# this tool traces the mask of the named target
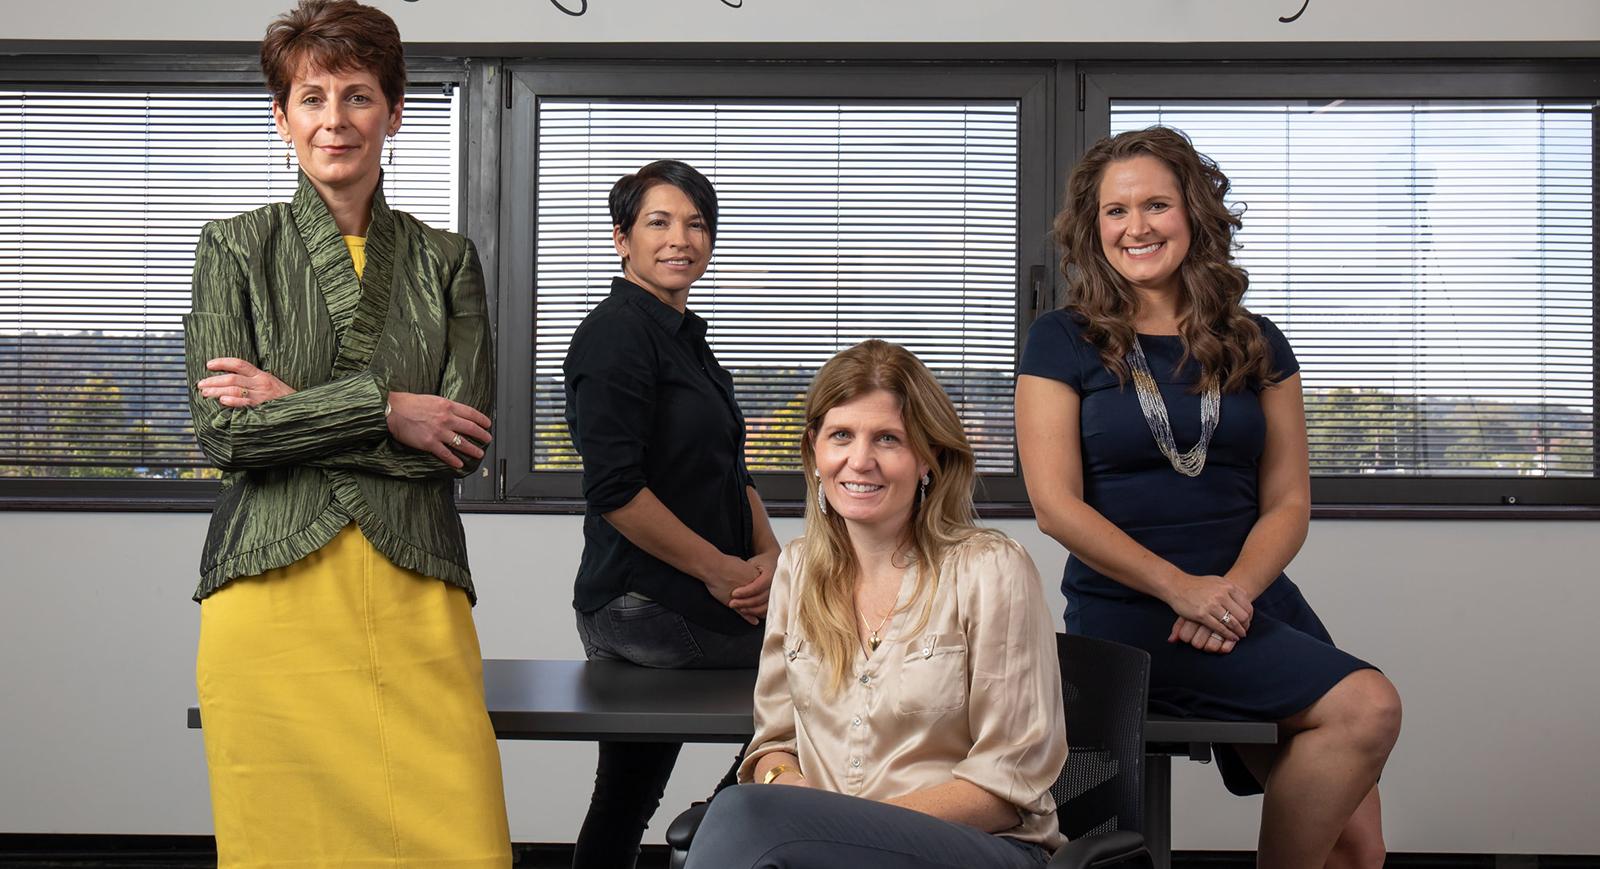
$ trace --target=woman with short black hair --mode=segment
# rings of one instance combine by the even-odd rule
[[[688,309],[689,291],[707,268],[716,238],[717,198],[710,181],[686,163],[664,159],[618,180],[609,197],[615,245],[624,273],[575,331],[564,365],[566,418],[574,446],[584,462],[585,542],[574,590],[578,629],[587,658],[666,668],[753,667],[759,653],[766,598],[780,549],[744,461],[744,420],[735,397],[732,377],[718,362],[706,340],[708,323]],[[601,742],[592,802],[574,848],[574,869],[615,869],[634,865],[644,830],[657,807],[682,745],[675,743]]]

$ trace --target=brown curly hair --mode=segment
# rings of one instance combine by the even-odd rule
[[[340,73],[367,70],[375,76],[391,110],[402,102],[407,81],[403,46],[398,29],[392,18],[380,10],[351,0],[301,0],[297,7],[274,20],[268,28],[260,49],[260,63],[269,92],[279,105],[286,105],[293,78],[303,63],[322,71]]]
[[[1192,357],[1202,369],[1196,393],[1218,384],[1226,393],[1238,390],[1253,382],[1264,385],[1274,382],[1268,346],[1260,328],[1240,302],[1248,286],[1248,274],[1233,262],[1234,235],[1242,226],[1240,216],[1223,202],[1231,184],[1213,161],[1197,152],[1186,135],[1170,127],[1156,126],[1111,136],[1093,145],[1074,168],[1068,180],[1064,207],[1054,220],[1053,236],[1062,251],[1061,267],[1070,284],[1069,297],[1064,307],[1081,317],[1084,337],[1097,348],[1104,364],[1125,383],[1130,374],[1124,359],[1134,340],[1138,298],[1103,254],[1098,225],[1100,184],[1108,165],[1143,155],[1162,161],[1177,177],[1192,234],[1189,250],[1180,267],[1179,333],[1185,350],[1180,365]]]

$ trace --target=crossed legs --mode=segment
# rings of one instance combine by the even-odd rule
[[[1377,780],[1398,736],[1402,708],[1396,689],[1379,671],[1367,669],[1351,673],[1305,710],[1279,723],[1289,738],[1280,748],[1262,750],[1242,747],[1241,755],[1264,786],[1265,794],[1258,852],[1259,869],[1379,869],[1385,856]]]

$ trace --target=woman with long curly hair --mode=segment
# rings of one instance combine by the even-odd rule
[[[739,774],[744,783],[714,799],[690,851],[690,867],[825,867],[861,865],[1003,867],[1042,866],[1062,840],[1050,791],[1068,752],[1056,649],[1037,570],[1022,548],[999,533],[976,527],[972,498],[976,462],[954,407],[925,365],[901,347],[873,339],[843,351],[821,368],[808,394],[801,451],[809,487],[804,536],[785,547],[772,582],[755,699],[756,732]]]
[[[1340,650],[1284,571],[1308,531],[1310,495],[1308,451],[1298,363],[1285,337],[1270,321],[1242,307],[1248,275],[1232,261],[1233,240],[1242,220],[1224,204],[1230,182],[1175,129],[1155,127],[1120,134],[1094,145],[1072,172],[1055,233],[1071,288],[1066,307],[1042,316],[1031,328],[1019,369],[1016,406],[1020,458],[1039,527],[1071,552],[1063,581],[1069,631],[1131,644],[1152,653],[1151,707],[1159,712],[1225,719],[1278,721],[1281,743],[1273,747],[1218,746],[1219,770],[1235,793],[1265,793],[1257,862],[1263,867],[1382,866],[1384,853],[1377,780],[1400,730],[1400,700],[1394,687],[1376,668]]]

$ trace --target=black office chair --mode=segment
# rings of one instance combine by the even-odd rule
[[[1154,868],[1143,838],[1144,725],[1149,691],[1150,656],[1145,651],[1114,642],[1058,633],[1057,638],[1070,755],[1051,791],[1057,802],[1060,827],[1070,840],[1047,864],[1054,869],[1086,869],[1127,863]]]
[[[1142,801],[1144,750],[1143,728],[1148,695],[1150,658],[1145,651],[1112,642],[1058,633],[1057,640],[1069,744],[1069,757],[1051,792],[1056,799],[1062,832],[1070,838],[1047,865],[1053,869],[1087,869],[1124,864],[1154,868],[1153,860],[1144,843]],[[709,805],[701,802],[682,813],[670,824],[665,836],[671,848],[669,869],[683,869],[691,843]]]

